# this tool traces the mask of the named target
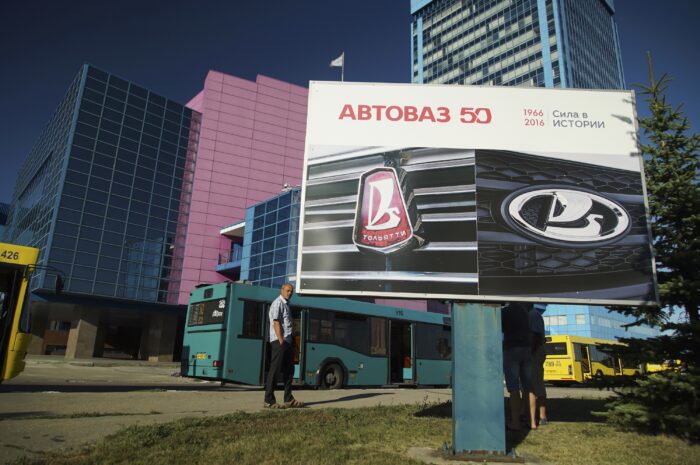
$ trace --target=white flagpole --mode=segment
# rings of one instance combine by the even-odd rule
[[[338,67],[340,64],[341,70],[341,82],[344,81],[344,52],[342,52],[340,56],[337,58],[331,61],[330,66],[333,67]]]

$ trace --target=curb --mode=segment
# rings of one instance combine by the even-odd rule
[[[163,368],[175,369],[179,370],[180,366],[180,362],[152,362],[144,360],[127,360],[99,358],[81,359],[67,359],[58,356],[44,355],[27,355],[24,362],[28,365],[41,365],[45,364],[58,365],[66,365],[86,367],[115,367],[119,366],[130,367],[140,367]]]

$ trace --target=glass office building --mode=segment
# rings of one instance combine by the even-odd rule
[[[294,282],[296,274],[300,203],[300,188],[293,188],[287,192],[250,207],[246,211],[245,221],[246,227],[244,235],[242,252],[241,279],[258,286],[278,288],[286,282]]]
[[[596,306],[566,305],[554,304],[556,305],[548,305],[543,316],[545,324],[546,334],[551,335],[573,335],[612,340],[619,338],[646,338],[656,336],[660,334],[658,329],[643,325],[625,328],[625,325],[632,323],[637,319],[633,317],[624,315],[621,313],[608,311],[605,307]]]
[[[201,115],[181,104],[86,64],[72,82],[67,93],[34,146],[18,176],[4,236],[4,241],[41,248],[40,263],[50,269],[36,274],[32,284],[33,291],[40,296],[55,288],[55,273],[61,273],[65,280],[63,302],[72,297],[81,303],[82,313],[77,320],[93,321],[98,326],[105,317],[93,299],[99,298],[104,306],[109,301],[134,302],[134,308],[147,304],[166,307],[177,303],[181,266]],[[101,337],[97,328],[93,339]],[[70,315],[62,319],[76,320]]]
[[[187,194],[192,177],[200,116],[186,107],[86,64],[75,79],[67,95],[29,156],[18,178],[9,217],[5,241],[42,248],[41,263],[61,271],[65,277],[65,291],[72,293],[154,302],[175,303],[179,254],[177,232],[187,221]],[[50,277],[40,274],[34,284],[34,289],[51,289]]]
[[[9,208],[10,208],[9,204],[4,203],[0,203],[0,240],[2,240],[4,234],[5,226],[7,222],[7,216],[9,212]]]
[[[613,0],[411,0],[411,81],[415,83],[427,83],[616,89],[625,88]]]

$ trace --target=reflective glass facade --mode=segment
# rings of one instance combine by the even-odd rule
[[[73,82],[67,94],[31,152],[19,176],[13,198],[5,240],[42,248],[41,262],[62,271],[66,277],[65,292],[152,302],[176,303],[194,168],[200,122],[200,114],[182,105],[86,64]],[[52,288],[53,282],[44,275],[39,275],[33,288]]]
[[[296,273],[300,202],[300,188],[296,188],[253,206],[247,209],[245,219],[246,226],[243,246],[241,272],[241,280],[246,280],[255,285],[277,288],[286,282],[294,281]]]
[[[39,137],[20,170],[16,182],[4,236],[4,241],[24,245],[36,247],[42,250],[39,263],[45,263],[46,259],[45,247],[49,241],[49,234],[54,218],[54,211],[60,195],[60,187],[68,154],[72,128],[75,122],[76,105],[82,84],[84,69],[73,79],[66,94]]]
[[[624,87],[617,28],[613,18],[614,10],[612,0],[412,0],[411,51],[412,60],[411,81],[418,83],[594,88],[612,89]]]
[[[606,308],[597,306],[567,305],[548,305],[544,314],[545,327],[547,335],[573,335],[613,340],[620,338],[646,338],[659,335],[659,330],[646,326],[637,326],[626,329],[622,326],[634,322],[635,318],[616,312],[609,312]]]
[[[9,204],[4,203],[0,203],[0,242],[2,239],[4,234],[5,226],[7,222],[7,218],[9,211]]]

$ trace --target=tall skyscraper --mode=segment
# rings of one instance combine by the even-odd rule
[[[625,88],[613,0],[411,0],[411,56],[412,60],[411,81],[415,83],[427,83],[613,89]]]

